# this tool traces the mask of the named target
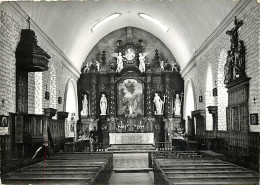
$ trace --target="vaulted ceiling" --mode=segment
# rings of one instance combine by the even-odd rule
[[[183,70],[195,52],[223,20],[239,1],[237,0],[181,0],[155,1],[157,0],[137,1],[133,0],[129,1],[100,1],[81,1],[59,2],[16,2],[65,54],[79,71],[88,54],[91,50],[98,42],[102,38],[113,31],[125,27],[136,27],[147,31],[159,38],[170,50]],[[140,18],[137,13],[145,13],[157,19],[169,28],[169,32],[164,32],[161,28],[147,20]],[[95,32],[91,32],[91,28],[98,22],[113,13],[121,13],[121,16],[99,27]]]

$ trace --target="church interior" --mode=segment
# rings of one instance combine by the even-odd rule
[[[88,0],[84,1],[7,1],[0,4],[0,105],[1,184],[109,184],[113,185],[132,184],[148,185],[157,184],[165,185],[176,184],[259,184],[259,172],[260,90],[260,0],[123,0],[117,1]]]

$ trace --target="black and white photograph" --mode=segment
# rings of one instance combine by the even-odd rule
[[[260,169],[259,155],[260,111],[260,0],[57,0],[0,0],[0,144],[1,172],[0,184],[25,185],[45,184],[50,185],[174,185],[235,185],[259,185]]]

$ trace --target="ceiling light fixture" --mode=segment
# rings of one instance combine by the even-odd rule
[[[161,23],[161,22],[154,18],[149,15],[143,13],[139,13],[139,16],[144,19],[148,20],[156,24],[162,28],[165,32],[168,32],[169,30],[170,29]]]
[[[103,19],[94,25],[91,29],[92,33],[93,32],[100,26],[105,23],[118,17],[122,14],[119,13],[115,13]]]

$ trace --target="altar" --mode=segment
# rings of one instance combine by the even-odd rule
[[[80,112],[79,115],[80,132],[89,134],[91,124],[96,126],[98,131],[98,142],[103,144],[104,148],[112,147],[110,145],[139,145],[137,146],[146,145],[152,146],[157,142],[165,142],[169,133],[178,128],[181,122],[183,91],[183,80],[180,74],[177,64],[173,61],[169,61],[170,55],[163,55],[167,49],[160,47],[161,51],[154,47],[148,54],[145,49],[153,46],[145,46],[142,39],[134,41],[128,38],[125,43],[121,40],[117,40],[115,47],[103,48],[104,50],[96,51],[99,57],[86,62],[82,67],[82,72],[78,83],[79,97],[78,103]],[[128,34],[132,33],[131,28],[127,28]],[[171,125],[175,125],[174,127],[170,128]]]
[[[109,133],[109,144],[112,145],[118,144],[119,145],[131,145],[129,144],[138,145],[154,145],[154,133]]]

